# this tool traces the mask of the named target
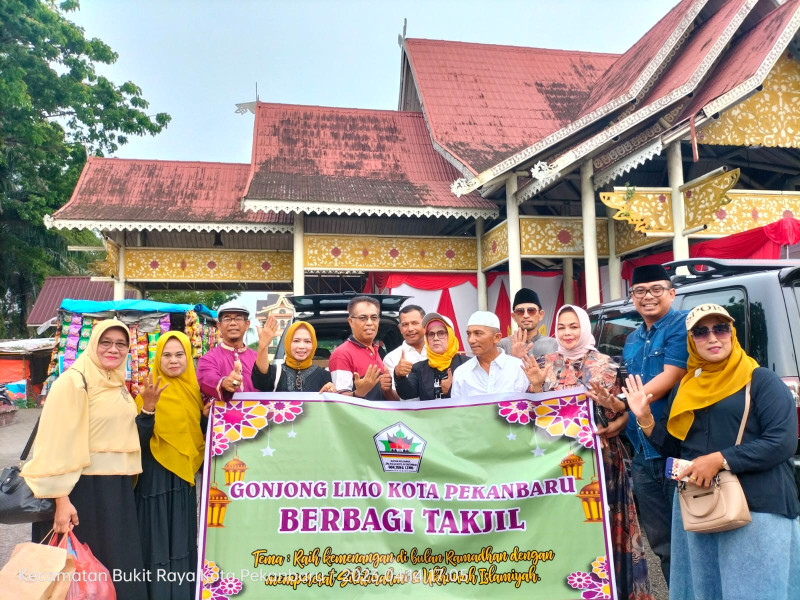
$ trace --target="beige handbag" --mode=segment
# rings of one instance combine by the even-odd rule
[[[689,482],[679,482],[678,491],[684,530],[700,533],[712,533],[726,531],[741,527],[751,522],[751,517],[746,498],[737,476],[728,470],[722,470],[714,477],[714,484],[709,488],[698,486]],[[735,445],[740,445],[750,407],[750,383],[748,382],[745,393],[745,409]]]

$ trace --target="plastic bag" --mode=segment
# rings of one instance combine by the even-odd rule
[[[80,543],[74,533],[69,532],[58,545],[68,549],[69,554],[73,556],[76,571],[72,577],[72,582],[66,594],[65,600],[116,600],[117,597],[112,578],[108,570],[93,554],[87,544]],[[56,545],[52,540],[50,545]]]

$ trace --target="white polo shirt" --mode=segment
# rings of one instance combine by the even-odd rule
[[[426,350],[427,346],[424,345],[421,353],[411,346],[404,340],[400,346],[390,352],[383,358],[383,362],[388,372],[392,374],[392,388],[396,389],[394,378],[394,370],[401,359],[402,352],[405,352],[405,359],[414,364],[421,361],[427,360],[427,354]]]
[[[451,398],[464,399],[475,396],[507,392],[526,392],[530,383],[522,368],[522,360],[508,355],[500,349],[500,353],[492,362],[488,373],[480,366],[477,357],[473,357],[454,372],[451,393]]]

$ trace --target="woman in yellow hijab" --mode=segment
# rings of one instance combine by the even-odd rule
[[[715,476],[725,468],[736,474],[746,497],[752,521],[740,528],[714,533],[684,532],[678,497],[673,502],[670,599],[696,598],[795,598],[800,580],[800,503],[794,478],[793,456],[797,441],[798,421],[795,403],[788,388],[772,370],[760,367],[740,346],[731,315],[721,305],[705,304],[693,309],[686,318],[689,356],[687,373],[668,399],[666,410],[659,421],[654,420],[640,379],[629,377],[626,386],[627,400],[638,424],[653,446],[663,456],[692,461],[676,476],[709,488],[715,484]],[[744,426],[740,444],[736,444],[743,418]],[[753,577],[742,577],[743,564]]]
[[[56,510],[54,520],[33,523],[33,542],[41,542],[51,528],[58,534],[73,531],[81,542],[88,544],[96,558],[111,572],[140,573],[143,568],[141,543],[136,523],[136,508],[134,494],[134,477],[142,471],[140,448],[136,425],[136,406],[125,385],[126,361],[129,350],[130,331],[120,320],[106,319],[94,326],[87,347],[70,368],[63,372],[54,383],[48,395],[39,423],[32,458],[20,472],[37,498],[55,498]],[[148,596],[143,581],[117,580],[114,583],[119,600],[139,600]]]
[[[252,384],[257,390],[267,392],[336,392],[335,388],[331,382],[330,372],[321,367],[312,364],[317,348],[317,342],[314,327],[309,323],[302,321],[296,321],[287,327],[284,337],[285,359],[282,365],[269,363],[268,348],[277,332],[277,321],[273,316],[269,316],[263,328],[258,329],[259,338],[258,355],[251,376]]]
[[[466,356],[458,354],[460,345],[448,318],[431,311],[423,319],[423,327],[425,331],[427,360],[415,363],[410,373],[404,377],[396,377],[396,389],[401,398],[405,400],[415,399],[426,400],[449,398],[453,371],[467,360]]]
[[[149,379],[135,401],[139,411],[137,420],[142,451],[142,472],[135,490],[136,502],[145,566],[151,573],[177,573],[179,577],[152,577],[147,584],[150,598],[193,599],[195,586],[191,576],[197,564],[197,505],[195,487],[195,476],[204,458],[204,427],[208,409],[204,407],[191,356],[190,340],[182,332],[170,331],[159,337]]]

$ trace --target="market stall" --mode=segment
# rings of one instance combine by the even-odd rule
[[[93,301],[65,299],[61,304],[58,314],[58,323],[45,392],[60,373],[69,368],[86,348],[94,325],[104,319],[116,317],[129,327],[131,334],[131,343],[127,366],[127,380],[131,393],[135,395],[144,381],[155,353],[157,340],[164,332],[177,330],[186,333],[191,341],[194,360],[218,344],[216,325],[216,313],[203,305],[175,304],[145,300]]]

